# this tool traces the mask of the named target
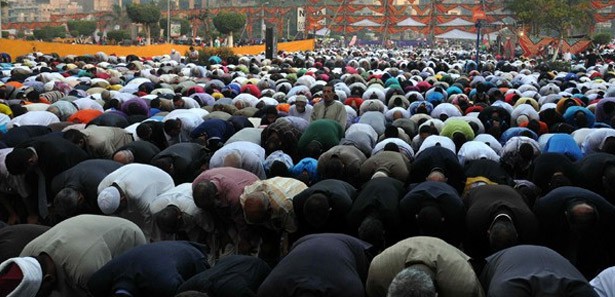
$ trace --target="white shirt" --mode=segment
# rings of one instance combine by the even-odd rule
[[[372,156],[384,150],[384,147],[389,143],[395,143],[400,149],[400,153],[404,154],[408,159],[409,160],[413,160],[414,158],[414,151],[410,145],[406,142],[399,138],[388,138],[376,144],[372,151]]]
[[[210,168],[224,167],[224,159],[229,155],[236,152],[241,158],[241,163],[239,168],[252,172],[261,179],[265,179],[266,176],[263,164],[265,159],[265,152],[264,148],[251,142],[243,141],[238,141],[236,142],[228,143],[214,153],[210,160],[209,167]]]
[[[33,125],[48,126],[49,124],[56,123],[60,122],[59,118],[54,114],[50,112],[46,111],[31,111],[11,119],[7,128],[23,126],[29,126]]]
[[[594,287],[594,291],[598,294],[599,297],[615,297],[615,267],[611,267],[604,270],[600,273],[593,279],[589,283]]]
[[[593,129],[585,138],[581,146],[581,149],[584,155],[590,154],[595,152],[599,152],[601,151],[605,141],[609,137],[615,137],[615,130],[611,128],[599,128],[597,129]]]
[[[153,216],[168,206],[176,206],[183,214],[183,225],[182,230],[187,232],[191,241],[197,241],[201,230],[209,232],[213,231],[213,222],[203,209],[198,208],[194,202],[191,183],[183,183],[157,196],[149,205],[150,212]],[[173,240],[168,234],[162,234],[162,231],[154,224],[152,236],[154,240]]]
[[[203,118],[197,113],[191,109],[176,109],[167,114],[163,119],[163,123],[170,119],[179,119],[182,123],[181,132],[179,136],[179,142],[186,142],[190,140],[190,132],[202,123],[204,122]]]
[[[422,143],[419,149],[416,153],[416,155],[418,155],[424,150],[430,147],[438,145],[438,144],[443,147],[447,149],[448,149],[454,153],[456,153],[456,147],[454,143],[450,138],[442,136],[436,135],[432,135],[428,137],[427,137]]]
[[[477,141],[470,141],[463,144],[459,151],[457,155],[460,163],[463,165],[470,161],[481,159],[487,159],[499,162],[500,158],[496,152],[489,146],[483,142]]]
[[[121,188],[127,198],[128,203],[127,208],[116,215],[129,220],[141,227],[148,240],[152,232],[152,219],[150,211],[150,203],[154,201],[156,197],[174,187],[174,183],[172,177],[164,171],[154,166],[145,164],[133,163],[122,166],[105,177],[100,183],[98,187],[98,193],[115,183]]]
[[[102,106],[96,101],[92,99],[88,98],[81,98],[73,101],[72,103],[76,105],[79,110],[83,110],[90,109],[98,110],[102,112],[104,112],[104,110]]]

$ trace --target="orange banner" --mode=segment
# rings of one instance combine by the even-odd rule
[[[95,54],[98,52],[103,52],[107,54],[114,54],[118,56],[125,56],[132,54],[142,57],[149,57],[169,54],[173,48],[183,54],[188,51],[189,46],[185,46],[172,44],[168,44],[145,46],[112,46],[90,45],[83,45],[56,43],[39,42],[19,40],[0,39],[0,52],[7,52],[12,58],[30,53],[34,49],[39,52],[48,53],[56,53],[61,56]],[[278,43],[278,50],[291,52],[313,50],[314,48],[314,39],[305,40],[290,42]],[[255,46],[237,47],[233,48],[234,54],[249,55],[258,54],[266,50],[264,45]]]

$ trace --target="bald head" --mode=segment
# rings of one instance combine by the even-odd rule
[[[223,164],[224,167],[228,167],[241,168],[242,159],[240,154],[236,152],[234,152],[224,157]]]
[[[447,182],[447,178],[442,171],[438,170],[434,170],[427,176],[426,181],[445,182]]]
[[[258,191],[258,192],[251,193],[246,196],[243,207],[244,211],[244,215],[247,223],[252,224],[260,224],[264,223],[269,219],[270,211],[270,205],[268,197],[265,192]]]
[[[583,202],[572,205],[568,210],[567,213],[571,225],[579,227],[588,227],[594,224],[597,216],[597,213],[594,207],[584,202]]]
[[[113,155],[113,160],[120,163],[125,164],[133,163],[134,161],[134,154],[129,150],[120,150]]]

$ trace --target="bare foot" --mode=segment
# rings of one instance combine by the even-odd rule
[[[20,219],[18,215],[16,213],[12,213],[8,215],[10,216],[9,217],[7,223],[9,225],[13,225],[18,224],[20,223]]]
[[[40,224],[39,216],[37,215],[28,215],[27,219],[27,223],[30,224]]]

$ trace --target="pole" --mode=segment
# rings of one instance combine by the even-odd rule
[[[170,43],[170,0],[167,0],[167,36],[166,43]]]
[[[482,25],[481,20],[477,20],[476,26],[477,30],[476,49],[476,60],[475,58],[476,65],[476,70],[478,70],[479,62],[479,53],[480,41],[481,27]]]
[[[261,33],[261,40],[264,44],[265,25],[264,14],[264,3],[265,2],[261,3],[261,25],[260,29]]]

